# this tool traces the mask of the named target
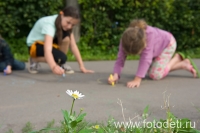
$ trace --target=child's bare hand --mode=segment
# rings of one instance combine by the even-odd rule
[[[119,78],[118,79],[118,74],[114,74],[113,77],[113,79],[111,79],[109,75],[108,79],[108,83],[111,84],[114,82],[115,84],[117,82]]]
[[[127,82],[127,87],[130,88],[139,87],[142,79],[138,77],[135,77],[135,79],[131,81]]]
[[[94,71],[92,70],[88,70],[84,67],[82,67],[80,68],[83,73],[94,73]]]
[[[4,71],[4,73],[9,74],[13,73],[12,72],[11,66],[9,64]]]
[[[61,74],[65,73],[64,69],[63,69],[59,66],[57,65],[53,67],[52,70],[53,73],[59,75],[63,75]]]

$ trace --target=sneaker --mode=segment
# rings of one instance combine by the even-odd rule
[[[38,73],[39,63],[33,62],[31,58],[29,58],[28,63],[28,71],[33,74],[34,74]]]
[[[66,64],[64,64],[60,66],[65,70],[66,75],[67,74],[73,74],[74,72],[70,66]]]

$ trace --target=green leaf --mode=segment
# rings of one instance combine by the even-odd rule
[[[28,133],[38,133],[44,131],[59,131],[61,129],[57,128],[44,128],[38,131],[33,131]]]
[[[68,123],[70,122],[70,116],[68,111],[64,110],[62,110],[62,113],[64,117],[65,122]]]
[[[82,121],[86,115],[86,113],[82,114],[80,114],[77,118],[76,120],[77,122],[78,123]]]
[[[142,115],[144,120],[145,119],[148,117],[149,104],[148,107],[147,105],[143,111],[143,115]]]
[[[76,121],[72,121],[70,124],[72,128],[75,128],[76,127],[78,122]]]

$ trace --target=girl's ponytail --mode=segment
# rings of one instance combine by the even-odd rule
[[[132,20],[129,26],[130,27],[137,27],[142,29],[145,30],[147,26],[147,22],[146,24],[145,20],[141,19],[134,19],[136,20]]]

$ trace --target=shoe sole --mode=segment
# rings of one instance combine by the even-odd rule
[[[28,68],[29,73],[33,74],[37,74],[38,72],[39,71],[34,71],[29,69],[31,68]]]
[[[73,74],[75,72],[72,70],[68,71],[65,71],[66,74]]]

